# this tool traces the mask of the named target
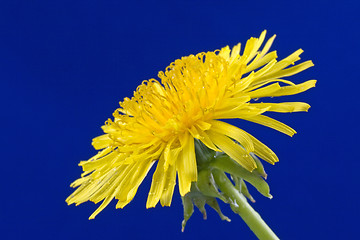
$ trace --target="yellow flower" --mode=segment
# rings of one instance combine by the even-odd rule
[[[177,176],[181,197],[190,191],[191,183],[197,181],[197,166],[194,139],[198,140],[211,149],[224,152],[250,172],[257,166],[250,153],[253,153],[273,165],[278,159],[274,152],[250,134],[219,119],[242,119],[264,125],[291,136],[296,132],[290,127],[262,114],[268,111],[277,112],[288,112],[307,111],[310,106],[303,102],[259,103],[250,100],[266,97],[273,97],[297,94],[315,86],[316,80],[311,80],[297,85],[283,78],[296,74],[314,65],[310,60],[288,68],[299,60],[299,56],[303,51],[299,49],[285,59],[278,61],[276,51],[268,52],[276,35],[272,36],[259,51],[267,31],[263,31],[259,38],[248,39],[242,54],[240,54],[240,43],[231,50],[228,46],[216,51],[183,57],[170,64],[165,71],[158,74],[161,82],[151,79],[142,83],[137,89],[131,99],[125,98],[113,115],[114,120],[109,119],[102,128],[105,134],[93,139],[94,149],[102,149],[98,154],[88,160],[79,162],[85,172],[70,186],[78,188],[66,200],[68,204],[76,203],[77,205],[89,200],[95,203],[103,201],[101,205],[89,218],[92,219],[109,204],[113,198],[118,200],[116,208],[122,208],[132,200],[139,186],[153,164],[157,162],[146,207],[155,207],[160,200],[162,206],[170,206]]]

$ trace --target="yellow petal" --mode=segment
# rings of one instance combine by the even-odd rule
[[[261,114],[267,111],[271,107],[268,107],[261,109],[249,106],[245,106],[247,107],[242,107],[239,109],[233,109],[226,112],[223,112],[225,111],[215,113],[214,116],[215,119],[229,119],[238,118],[243,119],[256,116]]]
[[[93,213],[89,218],[89,220],[92,219],[94,219],[97,214],[99,213],[109,204],[116,194],[116,188],[118,189],[120,188],[117,188],[119,183],[121,180],[122,179],[120,173],[116,172],[116,177],[112,183],[108,185],[110,186],[109,187],[106,192],[104,201],[102,203]]]
[[[252,99],[257,98],[272,96],[273,96],[275,92],[279,91],[281,88],[279,84],[278,83],[274,83],[274,84],[269,85],[258,89],[250,92],[248,94]]]
[[[181,196],[183,196],[188,192],[190,191],[191,186],[191,182],[197,181],[197,168],[196,161],[194,144],[194,140],[190,135],[190,134],[185,133],[180,140],[181,144],[183,148],[181,154],[180,158],[177,161],[177,169],[179,181],[179,188]]]
[[[70,187],[75,188],[81,185],[90,180],[90,176],[85,176],[87,177],[83,177],[78,179],[71,183]]]
[[[198,121],[196,124],[197,128],[198,128],[203,131],[207,130],[211,128],[211,124],[208,123],[204,121]]]
[[[134,197],[137,191],[140,184],[141,184],[148,172],[151,168],[154,162],[147,161],[143,161],[137,168],[136,172],[132,175],[132,180],[131,178],[130,183],[125,185],[125,183],[120,185],[119,190],[116,194],[120,196],[126,196],[126,200],[125,198],[120,198],[116,197],[119,200],[116,206],[116,208],[122,208],[126,206]],[[121,195],[120,194],[122,191]]]
[[[258,55],[259,60],[255,59],[251,64],[246,67],[245,73],[250,72],[266,64],[267,64],[272,61],[275,60],[270,66],[269,64],[270,69],[276,62],[277,55],[276,51],[273,51],[261,58],[261,54]]]
[[[201,137],[200,139],[202,143],[210,149],[211,149],[217,152],[221,152],[221,150],[216,147],[210,138],[205,131],[199,131],[199,133]]]
[[[266,116],[262,115],[258,115],[253,117],[247,118],[242,118],[245,120],[257,123],[274,129],[290,136],[293,136],[296,132],[295,130],[285,124],[282,123],[276,120]]]
[[[265,37],[266,31],[263,31],[259,39],[255,38],[250,38],[247,42],[243,53],[243,57],[247,60],[245,60],[245,64],[246,64],[252,60],[255,56],[263,41]]]
[[[242,166],[249,171],[251,171],[256,168],[256,164],[254,160],[252,158],[242,147],[237,144],[232,140],[224,135],[216,133],[215,131],[210,130],[209,129],[208,134],[213,142],[223,151],[229,156],[239,163]]]
[[[82,184],[82,186],[77,189],[67,200],[68,204],[76,203],[76,205],[78,205],[89,200],[93,195],[97,195],[109,181],[113,181],[119,174],[119,172],[116,172],[116,169],[112,169],[112,170],[104,174],[98,179],[92,179],[91,176],[87,177],[88,181]]]
[[[165,157],[165,171],[167,170],[168,166],[173,165],[174,165],[174,164],[177,160],[178,159],[182,149],[180,148],[182,147],[177,147],[179,148],[175,148],[171,149],[168,156],[166,154]]]
[[[194,126],[195,125],[191,126],[191,128],[188,128],[189,133],[190,133],[193,138],[200,139],[201,137],[199,134],[199,133],[196,127]]]
[[[159,201],[163,191],[164,187],[164,173],[165,171],[164,166],[165,162],[164,155],[162,155],[159,160],[158,163],[157,167],[153,175],[150,191],[149,191],[147,200],[146,207],[147,208],[155,207],[158,202]]]
[[[302,49],[299,49],[284,59],[276,63],[275,65],[272,69],[272,73],[276,73],[292,64],[293,64],[297,61],[300,60],[300,54],[304,52],[303,51]]]
[[[311,67],[314,66],[313,62],[311,61],[307,61],[292,67],[277,71],[275,71],[266,75],[261,77],[259,80],[265,80],[279,78],[290,76],[294,75]]]
[[[100,206],[95,210],[97,211],[94,211],[88,219],[90,220],[95,218],[112,200],[113,198],[113,196],[107,196]]]
[[[277,83],[281,83],[279,82],[289,85],[294,86],[296,85],[292,82],[287,80],[281,79],[271,79],[273,80],[255,81],[251,84],[247,90],[248,92],[252,91],[256,89],[258,89],[267,84],[276,82]]]
[[[254,47],[258,39],[253,37],[251,37],[251,38],[247,40],[243,53],[241,57],[243,60],[246,65],[252,59],[251,57],[253,54],[255,47]],[[256,54],[256,51],[255,52]]]
[[[255,107],[260,108],[264,108],[269,107],[271,108],[266,111],[279,112],[285,113],[289,112],[293,112],[308,111],[308,110],[310,107],[310,105],[306,103],[300,102],[284,102],[282,103],[253,103],[249,105]]]
[[[113,141],[109,138],[109,134],[105,134],[100,136],[99,136],[93,139],[92,144],[96,150],[102,149],[108,147],[109,147],[109,146],[112,142]]]
[[[90,196],[89,197],[89,198],[92,202],[97,203],[101,201],[114,192],[114,187],[116,187],[121,190],[120,185],[121,183],[126,182],[129,177],[130,179],[130,175],[134,172],[136,168],[136,164],[132,164],[130,165],[126,165],[118,168],[114,168],[117,170],[113,175],[97,192]]]
[[[175,166],[169,166],[169,167],[166,172],[164,178],[164,185],[163,192],[161,196],[160,201],[162,206],[170,206],[172,199],[173,194],[175,185],[176,183],[176,170]]]
[[[170,139],[165,148],[163,154],[164,154],[164,158],[165,162],[164,166],[166,166],[165,168],[165,172],[167,168],[167,165],[169,165],[170,160],[171,162],[170,157],[171,147],[173,143],[175,140],[174,136],[172,139]]]
[[[105,156],[93,160],[85,161],[81,161],[78,166],[82,166],[84,172],[85,171],[92,171],[101,167],[107,164],[111,161],[116,157],[120,157],[118,152],[113,151]]]
[[[240,53],[241,45],[239,42],[238,44],[234,46],[231,52],[230,58],[229,61],[232,62],[241,55],[239,55]]]
[[[137,161],[140,161],[144,159],[158,159],[160,155],[163,151],[165,147],[165,143],[161,142],[157,143],[145,150],[140,153],[135,154],[134,152],[129,158],[124,159],[123,163],[125,164],[129,164],[133,163]]]
[[[303,83],[297,85],[291,86],[287,86],[283,87],[270,95],[273,96],[281,96],[292,95],[300,93],[306,91],[311,88],[314,87],[315,87],[316,81],[317,80],[310,80]]]
[[[271,38],[270,37],[268,41],[267,41],[260,54],[260,57],[265,56],[265,55],[269,50],[271,46],[273,43],[274,40],[276,36],[275,33]]]
[[[217,112],[226,112],[233,109],[238,109],[242,108],[242,106],[252,99],[248,96],[244,96],[240,97],[234,97],[225,99],[217,106],[216,111]],[[201,129],[204,130],[208,130],[209,128],[207,129]],[[216,113],[218,114],[220,113]]]
[[[246,132],[246,133],[251,140],[254,146],[254,153],[261,158],[266,161],[272,164],[279,161],[279,160],[275,153],[268,147],[250,134]]]
[[[246,132],[230,124],[220,121],[214,120],[212,121],[211,122],[212,126],[211,130],[220,134],[224,134],[229,137],[239,142],[245,149],[248,153],[254,151],[254,147],[252,141],[248,136]]]
[[[221,49],[218,55],[223,58],[227,60],[228,58],[229,60],[230,50],[229,46],[227,46],[222,48]]]

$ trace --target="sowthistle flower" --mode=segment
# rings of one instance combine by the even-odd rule
[[[252,101],[260,98],[292,95],[303,92],[315,86],[316,80],[310,80],[300,84],[295,84],[286,78],[313,66],[310,60],[294,66],[303,50],[299,49],[281,61],[277,61],[277,51],[268,52],[276,36],[271,37],[260,51],[267,31],[263,31],[259,38],[249,38],[242,52],[240,43],[231,49],[227,46],[215,51],[192,55],[176,60],[168,66],[164,72],[160,71],[158,75],[161,81],[151,79],[143,82],[136,90],[132,98],[125,98],[113,114],[113,119],[108,119],[102,127],[105,134],[93,139],[93,147],[101,151],[89,160],[79,162],[84,171],[80,178],[70,185],[77,189],[66,200],[68,204],[80,204],[89,200],[95,203],[103,202],[88,219],[92,219],[108,205],[114,198],[118,200],[115,208],[123,208],[133,199],[139,186],[152,166],[157,163],[146,205],[147,208],[155,207],[160,200],[161,206],[170,206],[177,178],[180,194],[183,198],[185,208],[192,205],[185,205],[191,199],[204,212],[203,205],[207,203],[219,212],[220,216],[226,220],[217,205],[216,198],[234,204],[221,181],[224,172],[230,173],[238,191],[251,199],[243,180],[251,183],[266,196],[271,196],[262,181],[266,176],[259,158],[271,164],[275,163],[279,160],[273,151],[249,133],[222,120],[227,119],[242,119],[272,128],[290,136],[296,133],[294,129],[263,114],[267,112],[292,112],[307,111],[310,106],[302,102],[287,102],[275,103]],[[193,192],[202,197],[189,198]],[[203,182],[210,182],[209,187],[204,187]],[[217,174],[218,169],[224,170]]]

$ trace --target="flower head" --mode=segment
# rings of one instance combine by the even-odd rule
[[[315,79],[297,85],[285,79],[314,65],[309,61],[289,67],[299,60],[299,55],[304,51],[300,49],[278,62],[276,51],[268,52],[275,36],[271,37],[259,51],[265,37],[266,30],[258,38],[250,38],[240,55],[241,45],[235,45],[231,51],[228,46],[216,51],[183,57],[170,64],[165,71],[157,74],[161,81],[151,79],[142,83],[137,89],[131,99],[125,98],[113,115],[114,119],[108,119],[102,128],[105,134],[93,139],[93,146],[101,151],[89,160],[80,162],[84,172],[71,186],[78,187],[67,199],[68,204],[79,204],[89,200],[96,203],[103,201],[101,205],[89,218],[92,219],[109,204],[112,199],[118,199],[116,208],[122,208],[132,200],[139,186],[153,164],[157,162],[146,206],[153,207],[160,201],[163,206],[170,206],[177,176],[181,196],[185,196],[190,190],[192,182],[198,181],[198,173],[194,139],[197,139],[208,148],[218,152],[222,152],[229,156],[244,168],[251,172],[257,167],[255,155],[272,164],[279,160],[274,152],[250,134],[221,120],[238,118],[264,125],[291,136],[296,132],[290,127],[263,114],[268,111],[277,112],[290,112],[307,111],[310,105],[300,102],[264,103],[250,101],[254,99],[297,94],[315,86]]]

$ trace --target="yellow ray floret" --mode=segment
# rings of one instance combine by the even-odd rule
[[[142,83],[136,90],[132,98],[125,98],[113,115],[113,119],[108,119],[102,128],[105,134],[93,139],[93,146],[101,151],[89,160],[80,162],[84,172],[81,177],[70,186],[78,188],[66,200],[68,204],[79,204],[89,200],[96,203],[103,201],[101,205],[89,218],[92,219],[109,204],[112,199],[118,199],[117,208],[123,208],[133,199],[139,186],[154,163],[157,162],[146,206],[155,207],[159,201],[164,206],[170,206],[177,174],[180,194],[183,196],[190,191],[191,183],[197,181],[197,167],[194,138],[199,140],[210,149],[224,152],[250,172],[257,166],[250,154],[254,154],[273,165],[278,159],[274,152],[250,134],[221,120],[234,118],[248,120],[274,129],[291,136],[296,132],[290,127],[263,114],[268,111],[277,112],[292,112],[307,111],[310,106],[306,103],[298,102],[268,103],[250,101],[253,99],[291,95],[303,92],[315,86],[316,81],[312,80],[299,84],[295,84],[285,78],[311,67],[313,63],[309,61],[294,65],[303,51],[300,49],[281,61],[277,61],[276,51],[268,52],[275,37],[271,37],[260,51],[267,31],[263,31],[259,38],[252,38],[248,40],[241,54],[241,44],[235,45],[231,51],[228,46],[216,51],[192,55],[176,60],[167,67],[165,71],[157,74],[161,81],[151,79]]]

